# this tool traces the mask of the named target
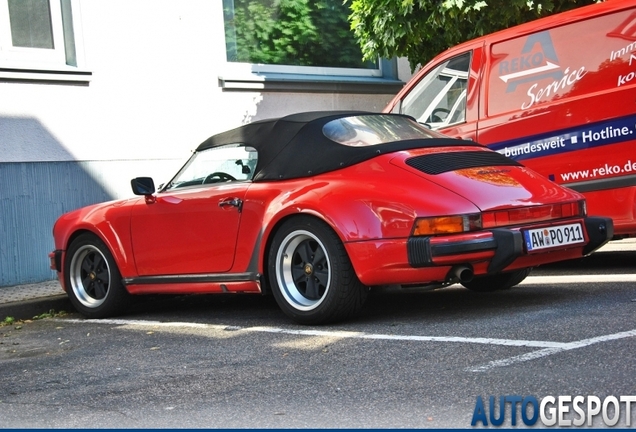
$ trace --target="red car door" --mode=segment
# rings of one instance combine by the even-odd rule
[[[156,195],[156,200],[153,204],[142,201],[133,208],[131,220],[131,233],[134,258],[139,276],[220,273],[229,271],[233,264],[242,207],[242,201],[250,182],[233,182],[214,185],[163,192]]]

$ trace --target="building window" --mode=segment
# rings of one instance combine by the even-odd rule
[[[40,0],[8,0],[9,19],[11,32],[12,46],[17,47],[31,48],[54,49],[53,37],[50,8],[48,1]]]
[[[379,83],[383,78],[385,86],[390,80],[392,87],[388,92],[399,90],[396,72],[386,61],[363,61],[361,51],[348,22],[349,7],[340,0],[223,0],[227,68],[229,79],[219,78],[226,89],[234,83],[250,84],[246,88],[267,90],[267,84],[278,81],[280,90],[303,90],[292,85],[301,81],[317,84],[316,91],[333,91],[327,83],[334,83],[334,77],[340,77],[339,88],[345,87],[344,91],[351,91],[354,79],[374,78]],[[371,84],[366,91],[375,91]],[[245,76],[251,75],[254,79]]]
[[[349,13],[348,7],[340,0],[318,0],[314,1],[302,0],[224,0],[224,9],[227,61],[254,64],[365,69],[378,70],[377,62],[363,62],[361,51],[350,29],[347,18]]]
[[[77,44],[82,41],[76,36],[77,18],[78,0],[0,0],[0,79],[33,80],[62,80],[87,82],[90,73],[80,71],[78,67],[82,66],[82,59]],[[51,75],[52,70],[55,74]]]

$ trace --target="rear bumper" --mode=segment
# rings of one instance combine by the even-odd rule
[[[406,239],[400,239],[365,242],[347,243],[346,247],[359,279],[366,285],[405,284],[420,284],[448,281],[451,268],[458,265],[467,265],[473,269],[476,276],[536,266],[564,260],[580,258],[593,252],[610,240],[613,235],[613,224],[611,218],[589,217],[576,220],[583,223],[585,230],[585,242],[576,245],[560,246],[533,253],[527,253],[522,232],[519,228],[499,228],[486,231],[450,236],[430,237],[413,237]]]
[[[435,266],[438,258],[453,256],[455,257],[471,253],[493,251],[488,268],[488,273],[496,273],[502,270],[523,254],[523,238],[521,232],[505,229],[493,229],[486,238],[454,241],[435,244],[431,237],[410,237],[407,242],[407,253],[410,266],[417,268]]]
[[[604,245],[614,236],[613,220],[611,218],[601,217],[590,217],[585,219],[585,225],[589,241],[584,250],[584,255],[588,255]]]
[[[495,251],[488,266],[488,273],[497,273],[502,271],[525,253],[523,235],[519,229],[498,228],[489,231],[490,235],[486,235],[482,238],[473,238],[464,240],[437,242],[435,238],[427,237],[410,237],[407,242],[407,253],[410,265],[415,268],[431,266],[436,265],[437,258],[487,251]],[[583,248],[582,255],[588,255],[609,241],[613,235],[613,219],[601,217],[588,217],[583,220],[587,236],[587,242]]]

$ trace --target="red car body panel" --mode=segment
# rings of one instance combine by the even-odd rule
[[[230,183],[208,188],[177,190],[159,193],[152,203],[140,198],[91,206],[66,215],[56,224],[56,249],[64,250],[79,230],[91,231],[103,240],[116,257],[123,278],[188,274],[233,274],[251,272],[264,273],[268,239],[281,221],[292,215],[309,214],[326,221],[341,238],[360,280],[366,285],[407,284],[444,280],[451,266],[460,263],[474,263],[476,275],[487,273],[485,264],[494,255],[493,250],[435,258],[434,263],[440,267],[414,269],[408,263],[406,243],[416,217],[477,213],[481,211],[570,201],[582,198],[577,192],[555,187],[550,181],[523,167],[511,167],[466,169],[430,176],[407,166],[404,161],[410,157],[439,152],[439,149],[419,149],[383,155],[366,162],[311,178],[268,183]],[[130,293],[173,293],[258,292],[261,284],[255,281],[235,283],[161,284],[127,285]],[[520,268],[582,256],[583,245],[545,255],[521,257],[506,269]],[[492,238],[488,231],[467,234],[433,237],[432,244]],[[241,196],[245,204],[241,213],[217,203]],[[470,199],[460,196],[457,191],[471,191]],[[458,147],[444,152],[465,151],[465,147]],[[203,243],[200,238],[215,239]]]
[[[117,261],[122,274],[136,274],[136,270],[132,248],[130,232],[130,216],[132,205],[139,201],[143,201],[143,197],[125,200],[108,202],[85,207],[62,215],[56,222],[54,226],[54,238],[56,250],[65,251],[72,240],[83,232],[89,232],[94,234],[104,241]],[[63,276],[60,271],[59,278],[63,282]],[[64,255],[61,262],[64,262]]]
[[[414,268],[408,264],[406,252],[406,240],[398,241],[386,241],[351,243],[346,244],[346,249],[355,260],[356,272],[361,281],[369,286],[382,285],[422,285],[424,280],[431,282],[442,282],[446,280],[452,267],[461,263],[469,263],[473,268],[474,275],[488,275],[488,266],[495,253],[494,249],[482,252],[460,254],[433,259],[435,266],[423,268]],[[525,255],[516,259],[513,263],[505,267],[506,272],[523,268],[536,267],[543,264],[579,258],[583,255],[583,247],[574,247],[537,255]],[[387,255],[398,259],[392,260],[386,260]],[[445,240],[452,242],[452,237]]]
[[[155,202],[148,204],[140,200],[132,208],[130,229],[137,276],[144,276],[162,274],[168,275],[206,273],[221,273],[230,271],[233,265],[242,213],[236,212],[234,208],[219,206],[220,201],[236,198],[243,199],[248,187],[247,183],[229,183],[214,188],[190,189],[172,193],[159,194]],[[214,241],[202,242],[201,238],[215,239]]]
[[[137,295],[152,294],[171,294],[175,295],[186,294],[210,294],[233,293],[262,293],[259,281],[223,282],[207,282],[185,282],[163,283],[149,283],[139,284],[131,283],[126,286],[129,293]]]
[[[613,218],[616,237],[636,236],[636,157],[635,147],[636,53],[636,0],[609,1],[579,8],[514,27],[461,44],[442,53],[422,68],[385,108],[383,112],[396,112],[411,115],[401,104],[438,65],[468,52],[472,56],[468,68],[465,118],[462,122],[441,127],[437,130],[450,136],[475,140],[511,157],[552,180],[581,192],[586,197],[589,213]]]
[[[102,317],[119,312],[128,294],[271,293],[290,317],[306,323],[326,322],[354,312],[364,300],[369,287],[381,285],[447,285],[458,281],[466,285],[480,275],[489,290],[491,277],[526,277],[530,267],[584,256],[608,241],[612,234],[612,219],[587,217],[582,194],[563,188],[516,162],[473,142],[453,139],[428,131],[407,115],[339,112],[335,113],[306,113],[250,124],[207,139],[173,179],[157,192],[152,179],[140,177],[132,180],[133,193],[144,196],[89,206],[60,216],[54,227],[55,251],[50,254],[51,264],[75,307],[89,317]],[[354,300],[343,302],[348,294]]]

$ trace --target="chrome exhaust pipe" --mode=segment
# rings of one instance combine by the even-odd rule
[[[461,282],[470,282],[473,278],[474,275],[472,267],[467,265],[458,265],[453,267],[450,271],[450,277],[455,280]]]

